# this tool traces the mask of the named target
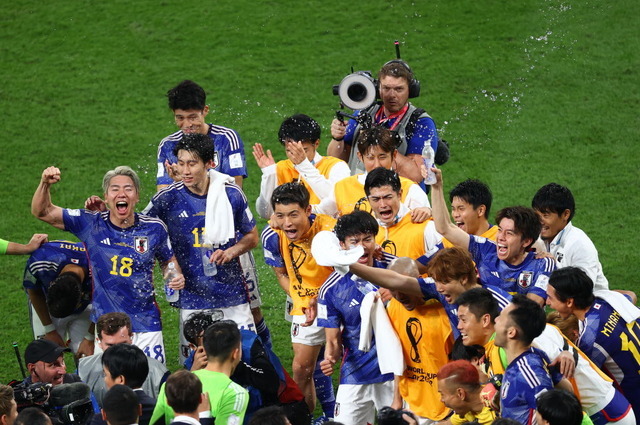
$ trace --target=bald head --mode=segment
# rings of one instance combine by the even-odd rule
[[[418,278],[420,275],[418,267],[415,260],[408,257],[399,257],[393,260],[392,260],[388,267],[388,269],[396,272],[403,275]]]

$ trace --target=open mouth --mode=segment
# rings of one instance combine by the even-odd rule
[[[364,253],[357,261],[358,263],[363,264],[367,264],[369,259],[369,255],[368,253]]]
[[[384,210],[380,210],[378,214],[379,214],[381,220],[387,222],[385,221],[390,221],[393,217],[393,213],[391,209],[386,209]]]
[[[116,203],[116,209],[119,214],[124,214],[127,212],[128,204],[128,203],[124,201],[120,201]]]
[[[497,244],[497,253],[499,257],[505,257],[507,254],[507,250],[508,252],[507,246],[503,244]]]
[[[462,229],[462,227],[463,229],[465,224],[464,222],[456,221],[455,223],[457,227]]]
[[[292,240],[296,239],[297,233],[297,229],[285,229],[284,231],[288,239]]]

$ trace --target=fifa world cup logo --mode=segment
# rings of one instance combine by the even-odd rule
[[[422,326],[420,321],[416,318],[409,318],[406,323],[406,329],[407,335],[411,345],[410,356],[413,362],[417,363],[421,363],[421,361],[418,349],[418,344],[422,337]]]

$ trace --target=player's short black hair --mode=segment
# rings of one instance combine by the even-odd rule
[[[302,183],[294,182],[288,182],[277,187],[273,192],[271,199],[271,205],[274,211],[277,204],[285,205],[298,204],[302,209],[306,209],[309,205],[310,199],[310,195],[308,190]]]
[[[192,344],[197,345],[197,340],[205,331],[208,327],[212,325],[215,321],[210,311],[200,311],[190,314],[183,325],[183,334],[186,340]]]
[[[572,219],[575,213],[575,201],[571,191],[567,187],[554,183],[550,183],[538,189],[532,200],[532,208],[543,213],[555,213],[561,215],[567,208],[570,212],[569,221]]]
[[[118,384],[111,387],[106,393],[103,399],[103,404],[102,409],[107,417],[107,421],[112,425],[125,425],[137,423],[140,412],[140,405],[138,397],[132,389],[125,385]]]
[[[180,150],[185,150],[195,154],[206,164],[207,163],[214,160],[215,154],[215,149],[212,140],[207,134],[193,133],[185,133],[173,149],[173,154],[177,157]]]
[[[50,418],[47,415],[41,408],[35,407],[28,407],[22,410],[21,410],[14,422],[13,421],[14,425],[47,425],[52,423]]]
[[[460,360],[475,361],[480,359],[485,356],[485,350],[483,346],[477,345],[464,345],[462,341],[462,337],[460,335],[455,341],[448,359],[453,360]]]
[[[113,378],[120,376],[124,376],[126,385],[134,389],[141,388],[148,375],[149,369],[147,357],[140,348],[132,344],[120,343],[107,348],[102,355],[102,364],[109,372]]]
[[[321,132],[321,128],[317,122],[312,118],[304,114],[296,114],[285,119],[282,123],[279,130],[278,136],[280,143],[284,145],[289,140],[311,143],[314,143],[320,139]]]
[[[169,108],[174,111],[178,109],[187,110],[203,110],[206,105],[206,94],[203,88],[191,80],[184,80],[176,86],[171,89],[167,92],[168,102]]]
[[[172,373],[168,378],[165,384],[165,392],[167,403],[174,411],[177,414],[191,413],[196,412],[200,403],[200,397],[203,388],[202,383],[198,377],[189,371],[183,369]]]
[[[537,215],[533,209],[522,206],[512,206],[501,209],[496,215],[496,224],[500,225],[501,220],[506,218],[514,221],[514,225],[516,232],[519,232],[523,240],[526,239],[531,239],[531,243],[524,248],[527,250],[533,245],[540,235],[541,229],[541,224]]]
[[[379,188],[385,186],[390,186],[394,192],[399,193],[401,189],[401,184],[399,176],[395,171],[387,169],[383,167],[378,167],[367,174],[364,186],[366,196],[369,196],[371,188]]]
[[[543,419],[549,422],[549,425],[579,425],[582,423],[583,415],[582,407],[579,401],[575,395],[564,390],[556,389],[552,389],[544,392],[537,397],[536,404],[536,409]]]
[[[401,142],[397,133],[391,131],[387,128],[383,126],[374,126],[370,128],[361,130],[358,135],[357,146],[358,152],[364,157],[372,147],[377,146],[384,152],[390,153],[392,154],[397,148]]]
[[[280,406],[267,406],[269,407],[264,407],[255,412],[248,423],[248,425],[287,425],[287,418],[285,414]]]
[[[521,330],[519,340],[528,345],[543,332],[546,325],[546,316],[543,308],[536,302],[528,298],[523,294],[517,294],[512,297],[511,303],[515,308],[509,312],[509,316],[515,325]]]
[[[490,291],[484,288],[474,288],[464,292],[457,298],[456,303],[459,306],[467,306],[470,312],[478,319],[488,313],[490,317],[493,324],[496,318],[500,313],[500,308],[498,303],[493,296]]]
[[[205,330],[203,345],[208,358],[214,358],[220,361],[225,361],[240,344],[241,336],[236,323],[231,320],[222,320],[212,324]]]
[[[379,226],[374,217],[368,212],[355,210],[351,213],[342,216],[338,219],[334,228],[334,231],[339,241],[344,242],[347,237],[357,235],[363,234],[376,236],[378,232]]]
[[[450,191],[449,196],[450,202],[453,202],[454,197],[458,197],[468,204],[472,205],[474,209],[478,209],[481,205],[485,205],[485,218],[488,218],[492,203],[492,193],[488,185],[477,179],[468,179],[459,183]]]
[[[594,284],[590,277],[581,269],[577,267],[570,266],[557,269],[551,273],[548,284],[552,286],[556,292],[556,296],[560,301],[565,302],[570,298],[573,298],[575,307],[579,309],[585,309],[592,305],[595,300],[593,293],[594,289]]]
[[[65,318],[72,314],[78,307],[82,298],[81,286],[82,282],[77,274],[73,272],[65,272],[60,274],[57,278],[52,281],[46,295],[46,303],[52,318]]]

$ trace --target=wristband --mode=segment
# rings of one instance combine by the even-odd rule
[[[45,333],[49,333],[56,330],[56,328],[54,324],[52,323],[48,325],[44,325],[44,327]]]
[[[0,239],[0,255],[2,255],[6,254],[9,242],[3,239]]]
[[[344,140],[344,136],[340,138],[334,138],[333,140],[340,142]]]

